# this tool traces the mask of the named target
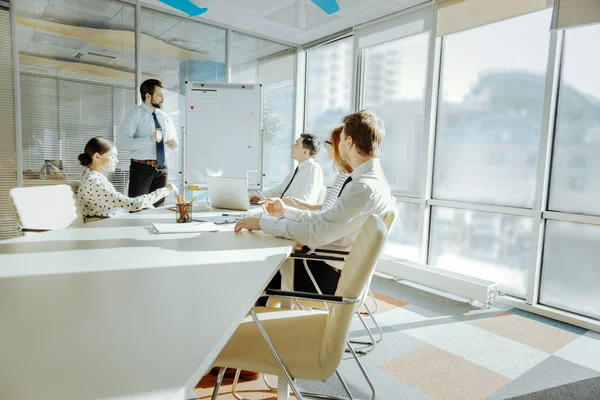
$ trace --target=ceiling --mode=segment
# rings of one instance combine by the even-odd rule
[[[227,27],[241,31],[232,33],[230,51],[232,68],[244,68],[267,56],[294,50],[283,44],[300,45],[421,3],[424,0],[338,0],[341,10],[332,16],[324,13],[309,0],[193,0],[200,5],[208,7],[208,11],[200,18],[188,19],[182,14],[178,16],[143,8],[141,21],[142,37],[142,76],[161,76],[162,82],[172,80],[172,86],[176,87],[186,67],[181,60],[207,60],[221,64],[225,62],[225,30],[220,27]],[[135,84],[135,64],[134,11],[133,0],[127,3],[104,0],[18,0],[17,6],[19,51],[21,62],[21,71],[130,87]],[[177,14],[175,10],[156,0],[145,0],[141,2]],[[205,72],[213,76],[219,72],[216,64],[204,63],[202,68],[209,68]],[[218,24],[218,28],[200,22]],[[258,34],[261,39],[243,33]],[[201,68],[194,64],[194,71]]]
[[[209,22],[214,22],[272,39],[298,45],[310,42],[343,30],[422,3],[427,0],[337,0],[341,10],[333,15],[327,15],[309,0],[191,0],[201,7],[207,7],[208,11],[197,19]],[[143,3],[166,9],[173,9],[157,0],[142,0]]]
[[[135,80],[134,6],[116,1],[96,0],[18,0],[17,5],[18,41],[22,73],[26,72],[102,83],[132,86]],[[160,76],[167,81],[172,80],[174,85],[178,84],[181,65],[181,60],[209,60],[218,63],[225,63],[225,30],[195,21],[155,11],[144,9],[141,17],[142,41],[142,71],[145,76]],[[233,68],[291,48],[281,44],[234,32],[230,44],[231,64]]]

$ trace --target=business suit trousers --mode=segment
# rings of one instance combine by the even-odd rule
[[[141,195],[148,194],[160,188],[167,187],[168,170],[166,167],[162,168],[152,166],[131,161],[128,194],[129,197],[136,197]],[[155,208],[164,204],[165,198],[163,198],[154,203]]]
[[[308,266],[320,289],[323,294],[335,294],[341,274],[324,261],[316,260],[306,260]],[[300,291],[305,292],[318,293],[304,266],[303,260],[299,259],[294,259],[294,278],[293,283],[295,291]],[[276,289],[281,289],[281,275],[279,271],[266,287]],[[266,303],[266,298],[261,298],[256,303],[257,306],[264,306]]]

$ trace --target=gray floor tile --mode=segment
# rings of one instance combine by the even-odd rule
[[[502,400],[523,394],[530,393],[557,386],[589,378],[599,376],[600,373],[569,361],[553,356],[551,356],[504,387],[493,395],[488,398],[488,400]]]

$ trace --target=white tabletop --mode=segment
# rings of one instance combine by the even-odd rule
[[[229,226],[222,232],[159,235],[152,233],[152,222],[174,221],[174,213],[166,210],[151,210],[82,226],[0,242],[0,399],[84,399],[88,398],[135,399],[185,399],[185,385],[193,385],[200,379],[253,303],[291,251],[293,242],[253,233],[234,234]]]

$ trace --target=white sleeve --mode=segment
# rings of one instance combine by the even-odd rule
[[[131,150],[135,150],[150,146],[151,142],[151,137],[142,137],[138,138],[134,137],[140,120],[137,114],[137,109],[135,108],[128,112],[121,123],[119,130],[119,149],[128,151]]]
[[[316,203],[323,185],[323,175],[321,167],[316,162],[307,168],[304,168],[303,171],[299,171],[296,179],[299,180],[297,184],[300,188],[299,194],[296,196],[299,200],[311,203]]]
[[[137,211],[150,206],[157,201],[167,196],[170,191],[166,188],[159,188],[151,193],[135,197],[129,197],[117,191],[109,182],[103,183],[97,179],[92,182],[92,188],[84,191],[82,194],[82,200],[85,202],[90,202],[98,207],[104,206],[113,208],[122,208],[131,211]]]
[[[372,190],[361,183],[347,186],[333,208],[323,213],[318,214],[311,222],[297,222],[288,220],[284,218],[280,219],[262,218],[260,222],[261,228],[264,232],[271,235],[295,240],[311,247],[320,247],[331,243],[360,228],[372,211],[373,206],[372,197]]]
[[[284,217],[289,220],[297,222],[310,222],[316,219],[320,213],[320,211],[314,211],[302,209],[297,208],[284,205]]]

